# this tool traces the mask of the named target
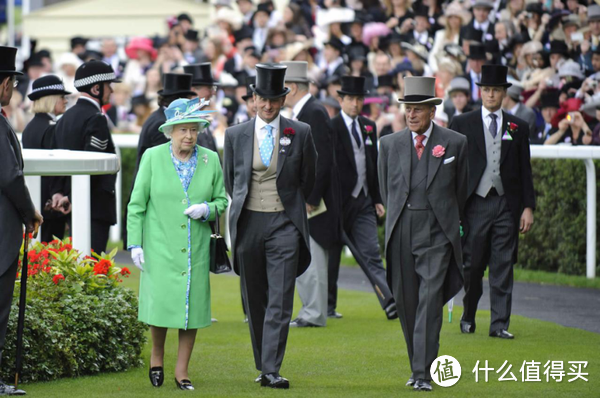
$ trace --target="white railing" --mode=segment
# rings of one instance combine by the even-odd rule
[[[89,256],[91,247],[91,222],[90,175],[113,174],[120,170],[119,161],[117,155],[83,151],[23,149],[25,179],[33,202],[37,209],[41,209],[44,205],[41,201],[41,176],[58,176],[71,175],[71,192],[72,214],[71,218],[72,238],[72,246]]]

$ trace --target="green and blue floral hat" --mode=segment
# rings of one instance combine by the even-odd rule
[[[210,125],[210,121],[208,119],[208,115],[215,111],[202,111],[201,109],[210,103],[203,98],[201,99],[198,98],[190,99],[181,98],[174,101],[164,111],[167,121],[159,127],[159,131],[164,132],[164,128],[168,126],[173,126],[178,124],[193,123],[199,123],[202,130]]]

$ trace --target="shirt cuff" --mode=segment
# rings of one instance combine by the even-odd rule
[[[127,248],[128,251],[130,251],[135,248],[141,248],[141,246],[139,245],[129,245]]]
[[[205,222],[209,220],[211,212],[210,211],[210,207],[207,202],[207,201],[202,202],[207,205],[208,211],[208,212],[204,218],[203,216],[200,220],[201,222]]]

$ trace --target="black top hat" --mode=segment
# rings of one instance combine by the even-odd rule
[[[460,35],[461,40],[467,40],[471,41],[482,42],[483,35],[483,31],[476,29],[472,26],[468,25],[461,29],[461,33]]]
[[[377,77],[378,84],[377,87],[389,87],[394,88],[395,86],[393,80],[393,76],[388,74],[386,75],[382,75]]]
[[[177,16],[177,22],[186,21],[193,25],[193,21],[189,14],[185,13],[183,13]]]
[[[342,95],[361,96],[365,96],[368,94],[368,90],[365,89],[365,77],[343,76],[342,79],[342,85],[341,90],[337,90],[338,94]]]
[[[57,76],[53,75],[46,75],[35,80],[32,85],[32,90],[28,97],[32,102],[43,97],[53,95],[68,95],[72,93],[67,91],[66,92],[63,82]]]
[[[72,49],[79,45],[85,46],[87,44],[88,40],[88,39],[81,37],[77,36],[70,39],[71,50]]]
[[[330,46],[334,48],[340,52],[341,54],[343,51],[344,45],[340,40],[335,37],[331,37],[329,41],[323,44],[326,46]]]
[[[555,40],[550,42],[550,54],[559,54],[563,55],[566,57],[570,56],[569,55],[569,50],[567,44],[563,41],[559,40]]]
[[[259,3],[255,12],[255,14],[259,12],[264,12],[268,14],[269,16],[271,13],[271,9],[269,4],[265,3]]]
[[[559,90],[553,89],[543,91],[540,98],[540,109],[547,107],[553,107],[558,108],[560,107],[559,100]]]
[[[23,75],[23,73],[16,71],[15,60],[16,58],[17,48],[14,47],[0,46],[0,73],[8,75]]]
[[[76,71],[74,85],[77,90],[80,91],[85,88],[99,83],[110,82],[120,83],[121,81],[117,79],[113,67],[102,61],[93,60],[83,63]]]
[[[150,104],[150,100],[144,95],[146,94],[138,94],[140,95],[133,96],[131,99],[131,103],[132,109],[134,106],[141,105],[146,105]]]
[[[361,46],[352,46],[348,51],[348,55],[350,62],[354,61],[355,60],[359,60],[366,61],[367,59],[367,52],[365,48]]]
[[[234,39],[236,43],[237,43],[245,39],[252,39],[253,35],[253,30],[247,25],[243,25],[240,29],[234,32]]]
[[[176,73],[165,73],[163,76],[163,89],[158,91],[158,95],[165,97],[166,96],[171,96],[178,95],[182,97],[196,96],[195,92],[191,90],[192,84],[192,75],[187,73],[182,74]]]
[[[490,65],[482,65],[481,81],[476,83],[479,87],[486,86],[493,86],[509,88],[512,84],[507,82],[507,77],[508,67],[501,65],[492,64]]]
[[[282,97],[286,95],[290,92],[290,89],[284,86],[285,76],[287,68],[286,66],[280,64],[266,63],[256,64],[256,83],[250,85],[250,89],[262,98],[270,99],[274,99]]]
[[[199,40],[198,35],[198,31],[193,29],[188,29],[187,32],[185,32],[184,36],[186,40],[196,42],[200,41]]]
[[[251,85],[254,85],[256,81],[256,77],[252,76],[251,77],[247,77],[245,81],[246,87],[246,91],[247,89],[246,95],[242,96],[242,98],[245,102],[246,101],[252,97],[252,92]]]
[[[529,3],[528,5],[527,3],[526,10],[528,12],[535,13],[540,15],[544,14],[543,5],[540,3]]]
[[[428,8],[422,5],[420,5],[414,8],[414,13],[415,17],[424,17],[429,19]]]
[[[219,86],[218,82],[214,80],[211,71],[211,64],[209,61],[204,63],[187,65],[183,67],[185,73],[193,75],[192,86]]]
[[[469,45],[469,54],[468,59],[479,60],[485,60],[486,58],[486,54],[485,47],[483,44],[475,43]]]

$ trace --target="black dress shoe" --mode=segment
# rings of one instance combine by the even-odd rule
[[[405,385],[410,387],[414,386],[415,382],[415,379],[411,376],[408,380]]]
[[[290,327],[296,327],[300,328],[309,327],[320,327],[320,326],[309,322],[304,320],[300,318],[297,318],[290,323]]]
[[[331,311],[333,312],[329,312],[327,316],[329,317],[327,318],[339,319],[343,318],[343,315],[335,311]]]
[[[426,380],[422,379],[418,379],[415,383],[413,387],[414,391],[428,391],[426,392],[432,391],[432,387],[430,382]]]
[[[22,396],[26,395],[26,391],[19,389],[17,389],[13,386],[7,385],[0,381],[0,396]]]
[[[262,376],[261,385],[263,387],[267,387],[277,389],[289,389],[289,381],[281,376],[277,373],[270,373]]]
[[[393,320],[398,318],[398,315],[396,305],[395,303],[391,303],[387,308],[386,306],[385,312],[388,320]]]
[[[180,383],[177,379],[178,378],[175,378],[175,382],[177,386],[180,390],[185,390],[192,391],[195,389],[194,388],[190,380],[186,379],[182,379]]]
[[[263,376],[262,372],[254,381],[256,383],[262,382],[261,381]]]
[[[461,332],[467,334],[471,334],[475,332],[475,323],[468,322],[464,321],[461,320],[460,325]]]
[[[503,329],[499,329],[501,330],[497,330],[494,332],[490,333],[490,337],[493,337],[505,339],[514,339],[514,335],[510,333]]]
[[[163,385],[164,379],[164,372],[163,367],[151,367],[149,370],[149,376],[151,383],[154,387],[159,387]]]

